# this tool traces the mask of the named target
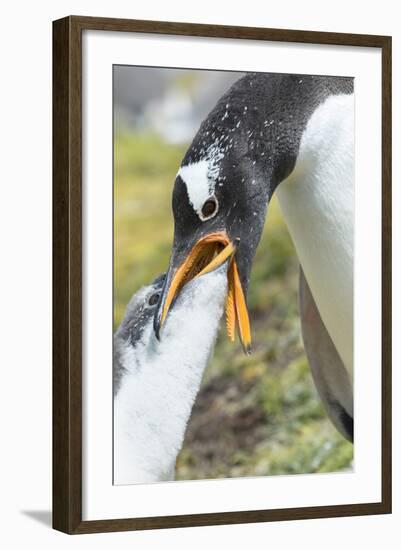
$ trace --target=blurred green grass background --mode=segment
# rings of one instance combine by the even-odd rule
[[[253,337],[253,355],[245,358],[239,343],[232,344],[227,340],[223,322],[214,354],[208,366],[189,423],[183,448],[178,458],[176,479],[197,479],[244,476],[340,471],[352,467],[353,447],[338,434],[327,418],[315,390],[301,341],[297,299],[298,261],[276,200],[272,199],[264,232],[255,260],[250,287],[249,300]],[[171,195],[174,179],[187,145],[172,145],[151,134],[122,131],[115,136],[114,147],[115,160],[114,185],[114,326],[118,327],[131,295],[167,268],[173,235],[173,222],[171,210]]]

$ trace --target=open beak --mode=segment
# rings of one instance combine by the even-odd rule
[[[231,341],[235,340],[236,327],[245,353],[249,354],[251,350],[251,336],[248,310],[243,289],[239,276],[235,255],[238,239],[232,243],[225,232],[216,232],[208,235],[198,240],[182,263],[166,279],[166,283],[155,319],[155,332],[158,337],[171,307],[183,286],[193,279],[199,277],[216,269],[224,263],[229,262],[227,273],[228,281],[228,287],[226,303],[226,323],[228,336]]]

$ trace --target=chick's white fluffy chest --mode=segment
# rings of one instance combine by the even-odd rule
[[[295,168],[290,176],[280,184],[277,190],[280,204],[307,280],[323,321],[349,373],[352,374],[353,364],[353,245],[354,223],[354,95],[338,95],[329,97],[313,114],[303,135]]]
[[[143,483],[173,479],[176,457],[182,446],[186,427],[201,381],[203,373],[214,345],[226,293],[226,272],[224,268],[189,283],[182,291],[164,326],[160,343],[156,340],[151,322],[145,329],[140,342],[134,347],[127,343],[123,363],[126,370],[114,402],[114,484]]]

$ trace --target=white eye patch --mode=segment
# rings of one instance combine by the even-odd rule
[[[206,200],[214,193],[215,181],[209,177],[209,160],[201,160],[201,161],[181,167],[177,173],[185,183],[190,203],[198,216],[202,219],[202,208]]]

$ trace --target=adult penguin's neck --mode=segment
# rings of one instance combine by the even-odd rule
[[[353,90],[353,79],[344,77],[328,77],[304,75],[290,75],[250,73],[235,83],[219,101],[213,110],[202,124],[182,164],[186,165],[195,163],[205,158],[212,158],[212,164],[224,163],[234,170],[246,166],[249,180],[259,182],[259,190],[266,193],[265,197],[268,202],[279,183],[288,177],[295,166],[303,133],[314,111],[331,95],[351,94]]]

